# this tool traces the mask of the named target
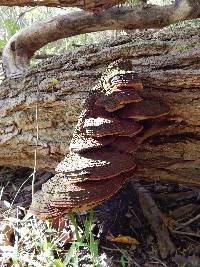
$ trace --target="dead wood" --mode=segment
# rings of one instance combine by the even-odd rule
[[[176,220],[181,220],[190,215],[190,216],[196,211],[199,209],[199,205],[193,203],[189,203],[189,204],[182,206],[179,207],[169,212],[170,216]]]
[[[104,0],[97,0],[99,1],[93,0],[0,0],[0,5],[3,6],[38,6],[57,7],[77,7],[85,10],[94,11],[98,11],[115,5],[124,2],[124,0],[108,0],[110,1]]]
[[[31,58],[36,51],[45,45],[56,40],[86,33],[110,30],[124,30],[144,29],[161,28],[176,22],[196,18],[198,18],[200,14],[200,2],[192,0],[179,0],[170,5],[162,6],[148,5],[143,8],[140,6],[133,7],[129,6],[114,7],[97,13],[87,12],[85,11],[69,13],[51,18],[46,21],[36,23],[19,31],[11,37],[4,49],[3,54],[3,61],[7,76],[16,76],[26,71]]]
[[[161,180],[200,184],[200,151],[200,110],[199,106],[200,92],[200,72],[199,68],[200,50],[199,24],[195,23],[191,25],[185,23],[179,26],[172,27],[159,31],[152,31],[140,32],[120,38],[111,42],[98,45],[92,45],[69,52],[60,57],[53,57],[34,68],[30,68],[24,75],[18,78],[5,80],[0,89],[0,165],[5,166],[34,166],[34,154],[36,142],[36,126],[35,113],[38,93],[39,121],[39,135],[37,164],[38,168],[53,171],[59,161],[68,153],[68,149],[74,128],[83,106],[84,101],[91,89],[97,82],[109,63],[120,58],[128,58],[132,60],[134,68],[138,73],[144,84],[143,96],[160,98],[172,108],[170,114],[166,119],[171,125],[169,129],[142,144],[137,154],[138,168],[135,176],[144,179]]]
[[[170,255],[175,253],[175,247],[171,240],[168,230],[163,220],[162,221],[162,217],[161,213],[156,204],[151,196],[150,192],[139,184],[137,183],[133,184],[133,186],[137,193],[138,193],[139,199],[140,204],[144,215],[148,221],[151,226],[152,229],[157,238],[159,251],[162,258],[166,258]]]

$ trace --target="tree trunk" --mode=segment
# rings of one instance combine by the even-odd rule
[[[31,69],[21,78],[6,80],[0,87],[0,147],[1,151],[0,158],[0,164],[4,166],[34,166],[34,153],[37,141],[36,120],[36,107],[38,101],[38,115],[39,137],[37,148],[37,168],[53,171],[58,162],[68,153],[68,148],[76,122],[83,106],[84,100],[93,86],[94,86],[109,63],[120,58],[127,58],[131,59],[135,69],[139,74],[144,84],[143,96],[160,97],[171,107],[170,115],[165,119],[171,122],[172,126],[161,134],[150,139],[142,144],[137,154],[138,166],[135,176],[140,178],[181,182],[200,184],[200,68],[200,55],[199,36],[200,24],[184,24],[174,27],[170,27],[157,32],[152,30],[137,33],[123,37],[112,42],[98,45],[92,45],[69,52],[60,57],[54,57]]]

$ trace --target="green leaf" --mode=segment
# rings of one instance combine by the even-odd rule
[[[90,239],[90,229],[91,231],[90,226],[91,225],[89,220],[86,219],[84,222],[84,226],[85,230],[84,228],[84,234],[87,241],[88,243]]]
[[[78,227],[76,219],[73,214],[69,214],[68,216],[75,228],[76,237],[77,241],[82,241],[82,240],[79,234]]]
[[[73,260],[76,255],[78,251],[79,247],[78,248],[75,242],[73,243],[72,244],[70,248],[64,261],[65,266],[69,266],[67,265]]]
[[[67,266],[63,264],[60,259],[56,259],[53,263],[55,267],[64,267]]]
[[[49,83],[56,85],[60,83],[61,82],[57,79],[53,78],[54,79],[49,80]]]
[[[91,255],[95,258],[97,258],[99,254],[98,247],[98,241],[97,240],[95,241],[90,245]]]
[[[49,242],[45,241],[43,244],[43,250],[45,251],[52,248],[52,244]]]
[[[128,4],[129,3],[133,5],[138,5],[140,1],[141,0],[128,0]]]
[[[126,264],[124,256],[121,256],[120,261],[122,267],[126,267]]]

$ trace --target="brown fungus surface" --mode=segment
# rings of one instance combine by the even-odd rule
[[[107,95],[102,95],[97,99],[95,103],[97,106],[104,107],[106,111],[111,112],[112,112],[121,108],[125,106],[126,104],[134,102],[132,103],[134,103],[142,101],[142,99],[138,93],[134,90],[129,90],[131,89],[127,87],[123,87],[118,89],[114,89]]]
[[[89,106],[89,108],[84,110],[82,113],[74,133],[79,132],[89,137],[95,137],[99,138],[99,137],[116,135],[129,136],[133,136],[140,132],[143,128],[141,124],[138,123],[128,119],[122,119],[118,118],[115,114],[112,113],[112,114],[106,111],[102,108],[101,107],[93,106],[94,107]]]
[[[152,99],[146,99],[143,101],[138,103],[132,104],[127,104],[125,107],[118,111],[118,114],[120,118],[126,118],[138,120],[153,119],[161,117],[168,114],[170,111],[170,110],[169,106],[164,103],[160,100]]]
[[[55,172],[64,173],[67,175],[67,179],[76,182],[84,181],[89,180],[96,180],[107,179],[111,177],[115,176],[121,173],[134,169],[136,166],[133,156],[129,154],[117,151],[107,148],[103,148],[99,150],[85,152],[80,154],[76,153],[71,153],[60,163],[58,165]]]
[[[50,200],[50,205],[57,207],[72,208],[81,207],[81,205],[88,206],[92,204],[98,203],[112,196],[115,192],[119,190],[127,178],[131,177],[132,172],[127,172],[109,179],[96,181],[87,181],[80,183],[75,183],[67,180],[64,174],[57,174],[50,180],[45,184],[44,184],[42,189],[44,193],[46,198]]]
[[[129,138],[131,137],[117,137],[114,141],[110,146],[114,149],[118,151],[120,151],[133,154],[137,151],[139,145],[139,141],[137,137]]]
[[[90,113],[89,113],[85,110],[80,116],[76,127],[71,141],[70,144],[69,150],[72,152],[78,152],[76,153],[82,152],[93,149],[102,147],[111,143],[115,140],[116,137],[113,135],[105,136],[97,138],[98,137],[89,136],[87,135],[85,130],[83,127],[85,120],[85,118],[89,118],[90,117]],[[101,114],[106,114],[102,112],[101,112]]]
[[[114,117],[104,116],[100,116],[95,118],[93,117],[88,118],[84,120],[83,129],[84,132],[85,130],[86,135],[94,137],[99,137],[111,135],[130,136],[134,136],[138,133],[143,129],[142,125],[127,119],[122,119]]]
[[[98,138],[93,137],[89,137],[84,134],[78,133],[74,135],[71,141],[70,146],[69,148],[71,152],[83,152],[88,150],[102,147],[109,144],[113,143],[115,139],[115,136],[106,136]]]
[[[122,86],[128,87],[132,89],[138,90],[142,90],[143,89],[143,85],[141,80],[139,78],[137,73],[132,72],[128,72],[123,74],[118,74],[113,76],[108,79],[106,86],[108,89],[106,90],[111,90],[114,88],[119,88],[124,87]]]
[[[70,211],[62,208],[59,208],[53,207],[49,205],[49,202],[46,198],[45,200],[45,195],[43,191],[41,190],[37,192],[34,195],[31,206],[30,205],[29,212],[32,214],[38,217],[39,219],[44,220],[50,219],[62,216],[64,212],[65,213],[67,213]]]

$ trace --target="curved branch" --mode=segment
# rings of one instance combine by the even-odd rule
[[[25,71],[29,65],[29,62],[35,51],[39,49],[50,42],[56,41],[56,40],[81,34],[106,30],[127,29],[131,30],[136,29],[160,28],[175,22],[187,19],[195,18],[200,16],[200,2],[192,0],[180,0],[179,2],[171,5],[162,6],[147,6],[143,8],[139,7],[114,7],[99,13],[84,12],[84,11],[57,16],[46,21],[34,24],[16,33],[9,41],[5,47],[3,53],[3,61],[7,76],[19,75]]]
[[[0,5],[3,6],[38,6],[57,7],[77,7],[85,10],[92,11],[98,11],[118,4],[121,3],[125,2],[125,0],[79,0],[0,0]]]

